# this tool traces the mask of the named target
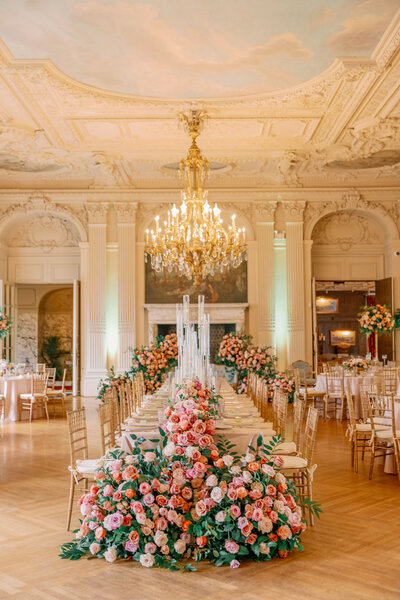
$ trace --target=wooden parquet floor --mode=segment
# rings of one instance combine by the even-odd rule
[[[70,540],[73,535],[65,531],[66,504],[69,484],[66,420],[51,419],[49,423],[44,420],[0,425],[0,598],[18,600],[113,600],[117,599],[152,600],[265,600],[281,598],[288,600],[387,600],[400,598],[400,486],[396,477],[383,474],[382,466],[376,469],[372,483],[368,479],[367,462],[356,475],[350,469],[350,448],[344,436],[345,424],[320,421],[316,457],[318,468],[315,475],[314,496],[322,503],[324,514],[319,522],[304,535],[304,553],[296,552],[285,560],[275,560],[268,563],[248,563],[235,570],[200,564],[198,572],[181,574],[143,568],[137,564],[127,563],[108,564],[100,560],[61,561],[57,556],[60,544]],[[99,441],[93,400],[85,399],[88,415],[90,454],[94,457],[99,454]],[[78,523],[78,508],[74,514],[74,524]]]

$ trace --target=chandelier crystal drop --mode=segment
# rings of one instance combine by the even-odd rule
[[[168,212],[167,220],[161,226],[159,216],[156,216],[154,229],[146,230],[145,260],[150,258],[151,266],[156,272],[177,270],[180,275],[186,277],[197,285],[206,277],[229,268],[237,268],[247,257],[245,229],[236,227],[236,216],[232,214],[230,226],[225,230],[221,217],[221,210],[215,203],[213,207],[208,202],[208,193],[205,188],[209,169],[209,161],[203,157],[197,143],[197,138],[201,131],[204,115],[199,111],[191,111],[190,116],[182,114],[181,118],[192,141],[187,157],[181,160],[179,166],[184,187],[181,204],[179,208],[174,204]]]

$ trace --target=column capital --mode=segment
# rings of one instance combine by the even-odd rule
[[[109,204],[105,202],[94,203],[90,202],[92,203],[87,203],[85,207],[87,212],[89,225],[96,224],[100,224],[107,225],[107,220],[108,210]]]
[[[275,221],[275,212],[277,205],[277,201],[257,201],[252,204],[252,219],[254,223],[258,225],[274,223]]]
[[[287,223],[294,222],[303,222],[303,216],[306,204],[306,201],[282,201],[281,205],[283,209],[285,214],[285,218]]]
[[[117,202],[119,203],[114,203],[114,207],[116,212],[117,218],[117,225],[123,225],[127,224],[131,225],[136,223],[136,214],[138,206],[138,202]]]

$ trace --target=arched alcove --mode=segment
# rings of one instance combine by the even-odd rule
[[[71,364],[72,342],[73,316],[72,310],[73,304],[73,292],[72,287],[67,287],[63,288],[47,291],[39,302],[38,311],[38,354],[39,360],[48,363],[48,366],[58,366],[58,376],[61,377],[63,368],[67,368],[67,380],[71,379]],[[53,357],[53,361],[48,362]]]

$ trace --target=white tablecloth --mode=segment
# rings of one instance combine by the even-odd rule
[[[0,394],[5,395],[5,421],[17,421],[21,420],[21,416],[24,419],[30,418],[28,412],[26,411],[21,415],[20,406],[19,395],[23,393],[29,393],[31,390],[31,378],[27,374],[22,376],[18,376],[6,378],[0,378]]]

